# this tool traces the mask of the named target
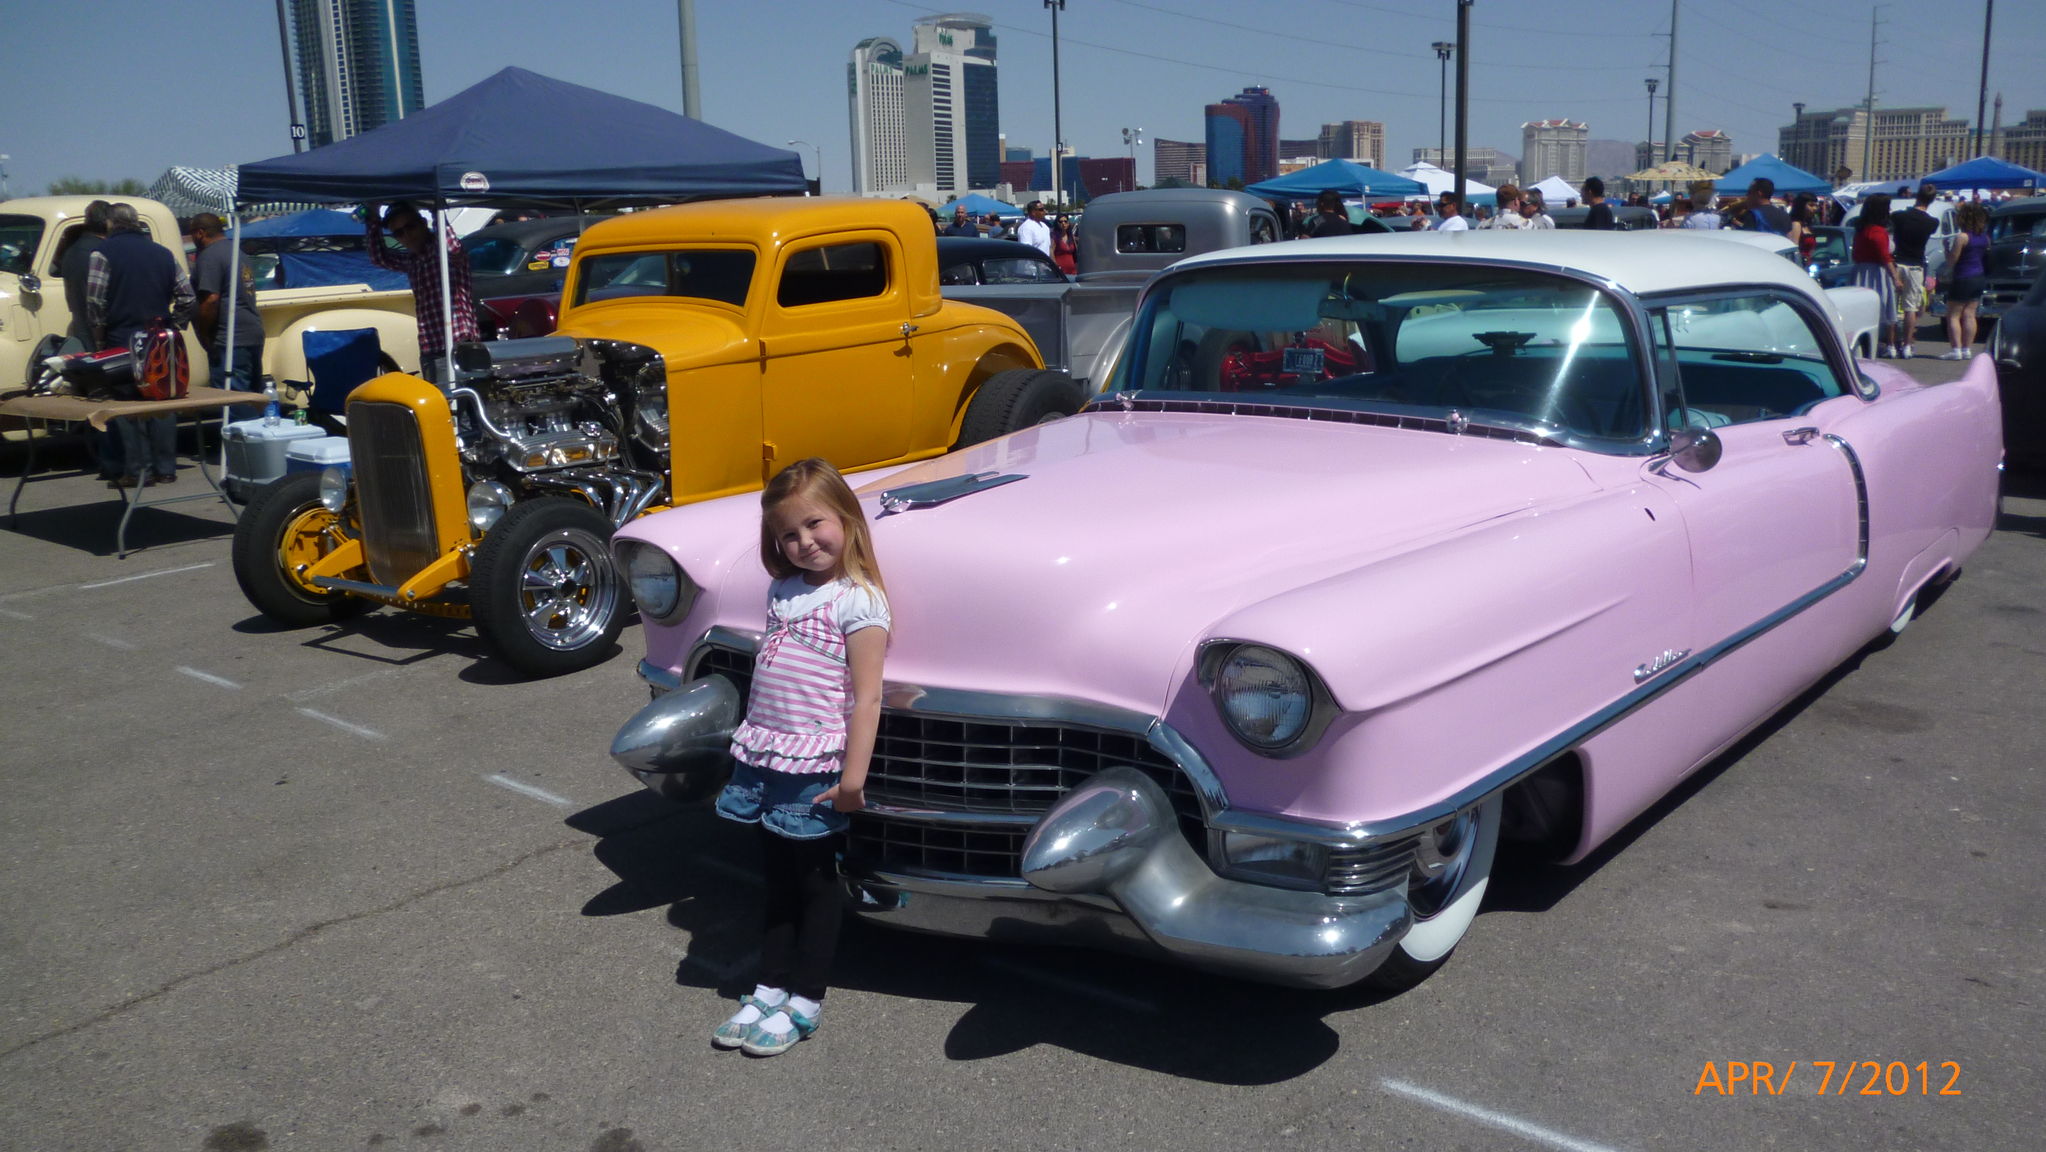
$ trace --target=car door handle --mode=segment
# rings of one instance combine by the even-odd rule
[[[919,326],[911,323],[906,322],[900,325],[900,334],[906,338],[912,334],[920,330]]]
[[[1792,445],[1806,445],[1819,436],[1819,428],[1807,426],[1784,431],[1782,435],[1785,442]]]

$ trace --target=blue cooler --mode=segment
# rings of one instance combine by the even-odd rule
[[[287,465],[286,454],[292,442],[323,438],[327,435],[322,428],[281,420],[272,424],[260,418],[229,423],[222,432],[225,445],[226,468],[223,485],[231,496],[246,501],[256,489],[284,476]]]

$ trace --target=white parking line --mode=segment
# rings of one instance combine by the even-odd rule
[[[1548,1146],[1572,1152],[1615,1152],[1608,1147],[1577,1139],[1533,1124],[1508,1115],[1463,1102],[1431,1090],[1394,1079],[1381,1079],[1381,1086],[1386,1090]]]
[[[35,619],[34,616],[9,609],[0,608],[0,616],[5,616],[13,619],[26,621]]]
[[[1093,998],[1125,1010],[1156,1014],[1160,1009],[1155,1003],[1061,976],[1039,970],[998,957],[993,957],[982,960],[983,966],[1013,975],[1057,989]]]
[[[238,690],[243,686],[236,682],[186,666],[178,666],[175,670],[180,673],[201,681],[229,689]]]
[[[487,781],[507,789],[542,801],[555,806],[565,808],[578,807],[573,801],[534,786],[513,779],[500,773],[483,777]]]
[[[77,586],[80,590],[96,589],[129,582],[212,567],[217,562],[205,562],[171,569],[138,574],[100,582],[81,584]]]
[[[296,710],[301,714],[321,721],[361,737],[373,740],[382,740],[386,738],[383,734],[372,729],[350,723],[341,719],[310,708],[301,707]]]
[[[122,639],[96,634],[88,633],[88,638],[111,648],[124,651],[136,651],[138,646],[133,643]]]

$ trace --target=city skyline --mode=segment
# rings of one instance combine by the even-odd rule
[[[1246,86],[1270,87],[1297,137],[1345,119],[1384,122],[1388,159],[1437,142],[1439,66],[1428,43],[1454,39],[1455,3],[1443,0],[1421,11],[1376,0],[1296,0],[1283,29],[1258,27],[1226,0],[1071,0],[1060,22],[1064,134],[1079,155],[1122,156],[1121,129],[1143,126],[1147,140],[1203,141],[1202,107]],[[236,20],[194,21],[181,9],[126,0],[87,6],[28,6],[12,14],[0,58],[16,95],[0,119],[0,147],[14,194],[38,193],[59,177],[151,180],[169,166],[247,163],[292,151],[273,7],[254,4]],[[696,7],[703,117],[720,127],[775,146],[797,138],[820,146],[824,189],[847,192],[851,165],[845,70],[850,47],[871,35],[896,36],[937,9],[905,0],[786,0],[781,4]],[[1639,141],[1649,105],[1643,79],[1664,77],[1668,5],[1603,10],[1594,32],[1482,2],[1472,10],[1471,146],[1514,150],[1521,123],[1552,118],[1586,122],[1593,139]],[[1676,87],[1678,135],[1707,128],[1728,132],[1741,152],[1771,151],[1799,101],[1814,109],[1856,106],[1866,93],[1870,10],[1865,0],[1807,0],[1795,39],[1768,34],[1768,14],[1751,0],[1728,0],[1732,19],[1708,20],[1703,6],[1684,5]],[[533,0],[437,0],[417,7],[426,101],[438,101],[510,64],[669,108],[681,107],[675,5],[664,0],[617,0],[568,21]],[[1877,108],[1938,107],[1973,123],[1983,27],[1978,7],[1935,20],[1890,8],[1878,33]],[[1049,21],[1039,0],[982,0],[1001,43],[1000,126],[1012,145],[1048,155],[1053,121]],[[2024,18],[2027,5],[1999,5],[1989,95],[2003,94],[2007,125],[2046,105],[2046,23]],[[114,75],[95,65],[111,30],[152,50],[128,54]],[[1139,181],[1153,179],[1149,145],[1137,151]],[[1666,82],[1656,101],[1657,136],[1671,90]]]
[[[308,147],[317,148],[395,121],[426,105],[414,0],[294,0],[290,7],[290,31],[297,93]]]

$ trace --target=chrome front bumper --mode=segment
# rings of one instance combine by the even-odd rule
[[[1373,893],[1337,896],[1236,881],[1217,875],[1181,835],[1172,801],[1153,779],[1131,768],[1108,768],[1071,790],[1033,824],[1024,844],[1020,879],[968,879],[857,871],[848,877],[855,912],[881,923],[943,935],[1086,945],[1158,955],[1194,967],[1272,983],[1328,989],[1354,983],[1373,971],[1412,924],[1403,884]],[[680,803],[701,803],[714,797],[729,772],[729,735],[740,719],[738,694],[727,679],[714,675],[680,685],[660,695],[619,730],[611,755],[648,789]]]

